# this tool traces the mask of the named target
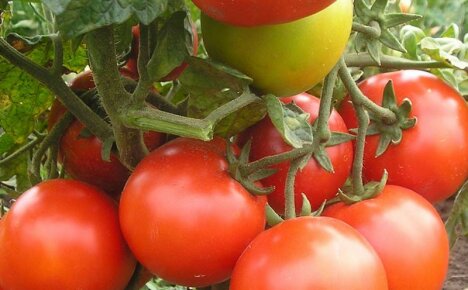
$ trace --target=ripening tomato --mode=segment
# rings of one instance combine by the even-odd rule
[[[72,178],[97,186],[113,196],[117,198],[130,174],[130,172],[118,159],[117,155],[111,153],[110,157],[110,161],[103,160],[101,156],[102,146],[101,140],[94,136],[80,136],[85,127],[81,122],[75,119],[62,137],[60,142],[59,153],[59,161],[62,162],[65,170]],[[91,71],[87,71],[78,75],[71,83],[72,90],[79,92],[85,92],[95,86]],[[67,110],[60,102],[56,99],[52,105],[48,120],[48,129],[50,130],[53,126]],[[164,136],[162,133],[150,131],[144,133],[144,141],[149,150],[152,150],[159,146],[164,140]]]
[[[306,91],[322,80],[337,62],[344,50],[350,34],[353,14],[353,0],[338,0],[327,8],[318,13],[299,20],[283,24],[254,27],[237,27],[221,23],[202,14],[201,19],[202,34],[205,46],[209,56],[236,69],[253,78],[253,86],[263,93],[270,93],[280,96],[289,96]]]
[[[134,79],[139,79],[138,67],[137,65],[139,49],[140,35],[140,30],[138,26],[134,26],[132,29],[133,38],[132,42],[132,46],[130,56],[126,64],[123,68],[127,70]],[[181,65],[175,68],[166,76],[158,81],[172,81],[178,78],[187,67],[189,63],[183,62]],[[199,42],[198,37],[198,33],[195,24],[191,23],[192,33],[193,48],[192,55],[197,55],[198,51]]]
[[[325,217],[302,217],[288,220],[262,233],[255,238],[236,263],[231,280],[230,290],[244,290],[248,289],[263,290],[283,290],[287,289],[302,290],[309,290],[313,289],[330,290],[342,289],[351,290],[387,290],[387,281],[384,268],[377,254],[369,243],[353,228],[338,220]]]
[[[239,26],[255,26],[284,23],[299,19],[300,18],[311,15],[322,10],[334,2],[336,0],[290,0],[286,1],[282,0],[258,1],[248,0],[233,0],[229,1],[209,0],[193,0],[194,4],[200,8],[202,12],[221,22]]]
[[[389,176],[388,183],[405,187],[413,190],[420,194],[433,203],[443,200],[452,195],[459,189],[468,177],[468,107],[462,96],[454,89],[433,75],[423,71],[407,70],[376,75],[362,82],[359,86],[363,93],[377,104],[381,104],[384,87],[392,79],[398,105],[402,102],[404,98],[410,99],[413,105],[410,116],[418,119],[415,127],[403,131],[403,137],[401,143],[397,145],[390,145],[387,151],[379,157],[375,157],[379,139],[377,135],[367,137],[364,161],[363,176],[368,180],[380,180],[384,170],[388,170]],[[357,128],[357,123],[354,110],[350,102],[344,102],[339,111],[349,128]]]
[[[4,218],[0,232],[0,285],[9,290],[41,289],[54,290],[78,289],[97,290],[111,290],[124,289],[133,274],[136,262],[124,240],[119,225],[117,206],[114,201],[96,188],[74,180],[50,180],[38,184],[21,195]]]
[[[399,186],[387,185],[377,197],[359,202],[348,206],[343,203],[335,204],[325,209],[324,215],[342,220],[358,230],[372,245],[380,257],[386,270],[390,290],[441,290],[448,268],[449,250],[448,237],[443,223],[438,213],[429,202],[413,191]]]
[[[305,167],[297,173],[295,183],[295,201],[296,211],[300,211],[302,204],[302,192],[306,195],[314,209],[318,208],[325,200],[333,198],[349,176],[351,169],[353,157],[353,150],[351,141],[337,145],[325,149],[331,161],[334,168],[334,173],[330,173],[323,169],[314,158],[311,158]],[[265,118],[242,134],[241,139],[244,141],[252,139],[250,156],[253,161],[269,156],[286,152],[292,149],[283,139],[269,118]],[[278,213],[284,213],[285,202],[284,191],[286,179],[289,168],[289,162],[284,162],[271,167],[279,170],[275,174],[262,180],[263,186],[274,186],[275,190],[268,196],[268,202]],[[293,102],[304,110],[305,112],[310,114],[310,122],[313,123],[318,116],[320,100],[314,96],[304,93],[291,97],[282,99],[283,102],[288,103]],[[341,117],[334,109],[330,115],[329,124],[330,130],[340,132],[347,132],[347,127]]]
[[[253,238],[263,230],[265,224],[264,209],[266,201],[264,197],[254,197],[227,173],[228,165],[218,144],[185,138],[178,138],[156,149],[139,163],[126,184],[120,202],[120,218],[122,231],[132,251],[140,262],[155,275],[175,284],[196,287],[205,286],[221,282],[229,278],[235,262]]]

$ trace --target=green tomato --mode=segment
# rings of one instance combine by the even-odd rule
[[[337,0],[336,2],[316,14],[291,22],[282,24],[251,27],[243,27],[228,25],[214,20],[203,14],[201,18],[202,35],[206,49],[210,57],[234,68],[253,78],[253,85],[263,93],[270,93],[280,96],[289,96],[304,92],[322,80],[338,61],[346,46],[351,31],[353,12],[353,0]]]

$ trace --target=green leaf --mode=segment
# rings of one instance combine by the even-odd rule
[[[2,132],[2,133],[0,136],[0,156],[9,151],[15,146],[15,141],[12,137],[11,135],[7,134]],[[0,127],[0,129],[2,131],[1,129]]]
[[[164,12],[167,6],[167,0],[149,1],[151,0],[57,0],[43,0],[43,3],[56,15],[56,19],[59,29],[66,38],[72,38],[104,26],[123,23],[133,16],[137,18],[139,22],[147,25]]]
[[[301,148],[307,144],[312,144],[313,138],[312,131],[312,127],[309,121],[310,114],[306,113],[299,107],[293,103],[284,104],[276,97],[272,95],[269,95],[265,97],[269,117],[273,124],[282,136],[285,142],[295,148]]]
[[[231,69],[225,69],[222,65],[216,64],[210,61],[194,57],[189,57],[187,61],[189,65],[179,79],[183,87],[189,94],[187,105],[187,113],[189,117],[200,118],[204,118],[220,106],[239,97],[243,94],[251,94],[247,89],[251,79],[240,73]],[[215,131],[215,135],[226,137],[232,136],[242,131],[257,122],[265,116],[266,110],[265,105],[260,101],[251,104],[231,114],[216,124]]]
[[[442,38],[436,39],[428,37],[421,40],[420,44],[422,51],[428,55],[433,59],[439,61],[444,62],[450,65],[454,68],[463,69],[468,68],[468,62],[460,59],[456,54],[466,49],[463,43],[457,39],[451,38]]]
[[[8,5],[8,0],[0,0],[0,10],[2,10],[6,9],[6,8]]]
[[[178,11],[171,15],[159,32],[157,44],[147,68],[151,79],[155,81],[159,80],[168,75],[172,70],[181,65],[186,58],[191,55],[193,48],[193,42],[191,32],[191,24],[188,15],[185,11]]]
[[[16,143],[23,143],[27,137],[33,130],[39,116],[49,108],[53,99],[52,93],[41,84],[35,80],[23,71],[15,67],[2,58],[0,58],[0,126],[14,139]],[[44,65],[51,59],[52,55],[49,44],[43,43],[27,53],[28,57],[37,63]]]
[[[421,55],[419,48],[419,42],[426,36],[424,32],[420,28],[409,25],[405,25],[400,31],[400,37],[403,46],[406,50],[406,56],[414,60],[419,60]]]

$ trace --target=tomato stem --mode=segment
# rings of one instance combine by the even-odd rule
[[[113,138],[112,131],[107,123],[96,114],[70,89],[63,80],[60,75],[51,73],[49,70],[32,61],[12,47],[7,41],[0,37],[0,56],[2,56],[13,65],[21,69],[43,84],[56,95],[61,102],[82,123],[89,128],[90,131],[101,140],[106,140],[110,138]]]
[[[32,140],[15,151],[4,158],[0,160],[0,166],[4,165],[10,161],[11,161],[16,158],[20,155],[36,146],[36,145],[42,141],[44,137],[42,136],[38,136]]]
[[[130,105],[131,96],[125,89],[122,82],[116,58],[113,31],[113,27],[104,27],[88,33],[86,39],[88,48],[90,64],[92,69],[96,86],[104,108],[108,115],[111,122],[121,162],[130,169],[134,168],[147,153],[147,149],[143,142],[143,136],[141,130],[126,127],[120,119],[119,112],[126,109]]]
[[[295,192],[294,187],[296,175],[301,166],[302,162],[300,157],[296,159],[291,160],[290,165],[286,179],[285,188],[285,219],[292,219],[296,217],[295,206]]]
[[[61,36],[58,34],[51,36],[52,41],[54,45],[54,59],[53,64],[51,69],[51,73],[55,75],[60,76],[62,75],[63,67],[63,42]]]
[[[148,74],[147,68],[146,66],[149,60],[149,31],[148,26],[141,24],[139,26],[140,31],[138,60],[137,61],[137,66],[139,78],[136,88],[132,95],[133,102],[142,104],[145,100],[149,90],[151,88],[152,84]]]
[[[380,26],[376,21],[372,21],[371,23],[372,25],[370,26],[364,25],[360,23],[354,22],[353,21],[352,28],[353,31],[362,33],[368,36],[373,39],[378,39],[381,35],[381,31]]]

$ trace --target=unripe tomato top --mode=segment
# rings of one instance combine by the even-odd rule
[[[345,289],[350,290],[387,290],[387,281],[385,271],[381,261],[372,247],[356,230],[339,220],[326,217],[313,217],[309,216],[288,220],[262,233],[255,238],[239,259],[235,267],[231,280],[230,290],[244,290],[248,289],[263,290],[283,290],[287,289],[302,290],[320,289],[327,290]]]
[[[135,267],[135,261],[124,240],[119,225],[117,205],[110,198],[96,188],[74,180],[49,180],[36,185],[21,195],[4,218],[0,232],[0,285],[9,290],[41,289],[54,290],[78,289],[97,290],[111,290],[124,289],[131,277]]]
[[[248,0],[193,0],[194,4],[198,6],[204,13],[221,22],[239,26],[254,26],[274,24],[289,22],[315,13],[325,8],[336,1],[334,0],[272,0],[268,1]]]
[[[342,220],[358,230],[372,245],[380,257],[386,270],[390,290],[438,290],[442,289],[448,267],[449,251],[448,239],[444,224],[435,208],[423,198],[413,191],[399,186],[387,185],[377,197],[348,206],[343,203],[335,204],[324,210],[324,215]]]
[[[325,9],[313,15],[291,22],[282,24],[253,27],[238,27],[224,24],[202,14],[201,19],[202,34],[205,46],[209,56],[236,69],[253,78],[253,86],[263,93],[270,93],[280,96],[289,96],[306,91],[322,80],[337,62],[344,50],[350,34],[353,14],[353,0],[338,0]]]
[[[406,98],[412,102],[412,110],[409,116],[417,118],[416,126],[410,129],[404,130],[401,143],[396,145],[391,144],[385,153],[376,158],[375,154],[379,140],[379,135],[367,136],[364,160],[363,176],[368,180],[380,180],[384,170],[388,171],[389,176],[388,183],[402,186],[413,190],[420,194],[433,203],[443,200],[452,195],[460,188],[468,177],[468,107],[462,96],[454,89],[432,74],[422,71],[408,70],[375,75],[360,83],[359,87],[365,95],[378,104],[382,103],[383,90],[388,81],[392,79],[398,105]],[[339,111],[349,128],[357,128],[357,122],[354,109],[350,102],[345,100]]]
[[[305,194],[311,203],[312,207],[316,209],[327,199],[333,198],[349,176],[351,169],[353,157],[353,150],[351,141],[337,145],[325,149],[331,161],[334,168],[334,173],[328,172],[319,165],[314,158],[310,159],[305,167],[296,174],[295,187],[295,201],[296,211],[300,211],[302,204],[302,197],[301,192]],[[293,148],[285,142],[268,117],[267,117],[241,135],[241,143],[251,139],[251,152],[250,156],[253,161],[269,156],[289,151]],[[273,166],[278,172],[262,180],[263,186],[274,186],[275,190],[268,196],[268,202],[278,213],[283,213],[285,204],[284,189],[288,171],[290,166],[288,161]],[[281,99],[285,103],[294,102],[307,113],[310,114],[310,123],[313,123],[318,116],[320,101],[319,99],[311,95],[304,93],[291,97]],[[334,109],[330,115],[329,124],[330,130],[347,133],[348,129],[341,117]]]
[[[156,149],[140,162],[126,184],[120,202],[120,219],[123,233],[132,251],[140,262],[154,274],[175,284],[196,287],[206,286],[218,283],[228,279],[237,259],[253,238],[264,229],[265,222],[264,209],[266,201],[264,197],[254,197],[227,173],[228,165],[218,143],[205,142],[186,138],[178,138]]]

